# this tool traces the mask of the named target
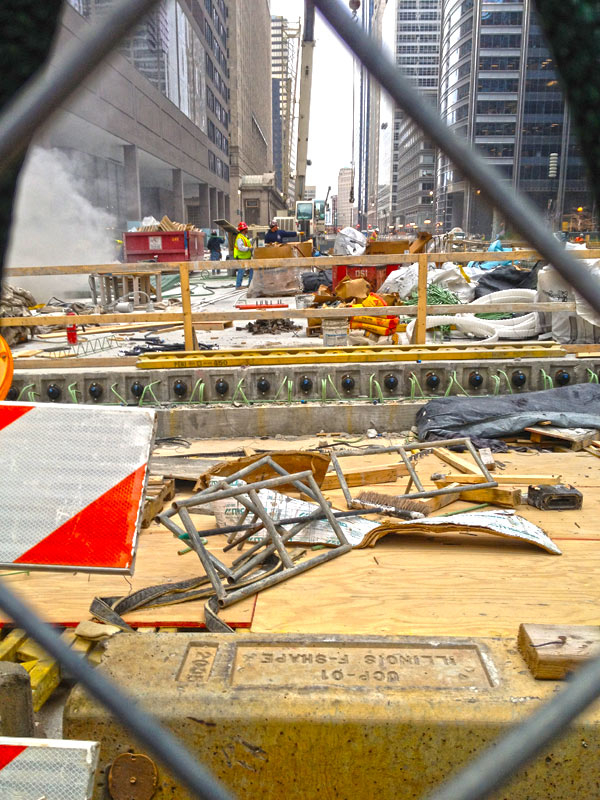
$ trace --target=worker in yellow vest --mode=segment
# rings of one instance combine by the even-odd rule
[[[235,239],[234,248],[234,260],[244,260],[251,259],[252,255],[252,248],[250,240],[246,237],[245,232],[248,231],[248,225],[243,221],[238,224],[238,233]],[[236,275],[236,288],[240,289],[242,285],[242,281],[245,269],[239,268]],[[249,272],[248,287],[253,277],[253,268]]]

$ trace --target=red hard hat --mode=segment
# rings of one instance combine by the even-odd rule
[[[242,232],[240,231],[248,230],[248,225],[244,222],[243,221],[238,224],[238,231]]]

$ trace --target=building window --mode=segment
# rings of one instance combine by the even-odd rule
[[[477,122],[475,128],[475,136],[514,136],[515,132],[515,122]]]
[[[482,34],[480,38],[480,49],[516,49],[520,48],[521,42],[521,36],[518,34]]]
[[[477,147],[485,157],[503,158],[514,157],[514,144],[497,143],[495,144],[478,144]]]
[[[479,71],[515,71],[519,69],[520,63],[520,57],[515,55],[516,56],[481,56],[479,62]]]
[[[493,115],[497,114],[508,115],[513,115],[517,113],[517,100],[500,100],[492,101],[484,100],[477,103],[476,113],[482,115]]]
[[[481,22],[482,26],[492,25],[495,26],[520,26],[522,23],[522,12],[510,11],[497,11],[492,12],[488,11],[483,11],[481,17]]]
[[[478,92],[485,93],[508,92],[518,92],[518,79],[506,78],[479,78],[477,86]]]

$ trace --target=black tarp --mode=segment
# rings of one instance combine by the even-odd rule
[[[468,397],[458,396],[431,399],[416,415],[419,441],[465,437],[490,440],[506,435],[516,434],[541,421],[548,421],[559,427],[600,428],[600,384],[580,384],[542,391],[495,396]]]
[[[499,266],[488,272],[479,278],[475,290],[475,299],[479,298],[485,295],[504,290],[517,289],[537,289],[537,275],[542,263],[540,260],[531,270],[520,270],[511,265]]]

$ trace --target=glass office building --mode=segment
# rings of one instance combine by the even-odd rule
[[[574,137],[552,58],[542,37],[533,5],[530,1],[443,0],[440,51],[440,77],[439,100],[441,115],[450,127],[476,145],[503,178],[528,194],[553,227],[557,228],[579,207],[591,208],[592,198],[586,184],[583,161]],[[502,222],[481,199],[477,187],[470,186],[446,156],[438,154],[436,171],[436,226],[438,231],[447,231],[458,225],[473,234],[502,230]]]
[[[393,124],[392,178],[391,187],[391,217],[394,223],[407,229],[430,227],[433,221],[435,154],[433,144],[400,108],[394,108]],[[396,63],[429,103],[436,104],[438,89],[441,0],[397,0],[395,56]]]

